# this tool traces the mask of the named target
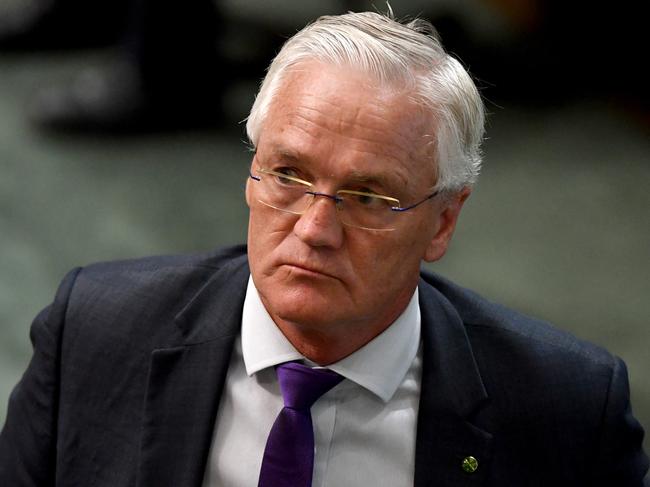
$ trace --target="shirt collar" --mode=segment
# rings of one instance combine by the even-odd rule
[[[420,340],[421,320],[417,288],[407,307],[391,326],[364,346],[350,355],[327,367],[348,379],[371,391],[385,402],[389,401],[401,383],[416,356]],[[307,360],[291,344],[275,324],[265,308],[253,283],[253,278],[249,278],[242,316],[242,352],[247,374],[251,376],[261,370],[292,360]]]

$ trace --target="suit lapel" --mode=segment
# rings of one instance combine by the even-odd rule
[[[225,266],[219,269],[175,319],[185,339],[177,346],[152,351],[144,411],[138,486],[175,487],[180,486],[199,487],[202,482],[217,412],[234,342],[240,329],[242,307],[249,273],[246,255],[228,262]]]
[[[423,365],[421,394],[417,428],[415,482],[415,487],[436,486],[445,487],[480,486],[485,480],[491,455],[491,434],[473,425],[471,418],[488,400],[461,318],[451,304],[433,287],[421,280],[419,286],[422,319]],[[471,456],[478,460],[478,467],[474,473],[467,473],[463,468],[463,460]]]

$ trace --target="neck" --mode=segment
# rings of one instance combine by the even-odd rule
[[[306,358],[322,366],[334,363],[350,355],[364,346],[388,328],[400,314],[398,314],[373,327],[361,327],[357,324],[349,324],[335,327],[339,333],[329,328],[324,332],[322,328],[313,328],[299,324],[276,319],[276,325],[293,346]]]

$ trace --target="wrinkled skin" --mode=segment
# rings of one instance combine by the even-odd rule
[[[394,231],[380,232],[348,227],[340,223],[334,202],[327,198],[316,198],[304,215],[292,215],[261,204],[256,197],[256,181],[248,180],[246,197],[250,210],[248,250],[252,276],[266,309],[282,332],[303,355],[322,365],[340,360],[364,345],[388,327],[406,307],[417,285],[421,260],[436,261],[444,255],[469,188],[449,198],[435,198],[398,216]],[[400,199],[402,205],[409,205],[427,196],[436,182],[436,168],[425,159],[433,149],[429,142],[435,126],[409,98],[409,94],[380,86],[369,77],[352,69],[311,62],[303,64],[289,75],[272,103],[258,142],[253,167],[289,168],[301,177],[315,183],[317,191],[331,194],[340,189],[362,188]]]

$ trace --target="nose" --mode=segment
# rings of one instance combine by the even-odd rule
[[[338,248],[342,245],[343,239],[343,229],[341,224],[337,215],[336,200],[335,196],[319,193],[312,193],[313,200],[305,212],[296,222],[294,226],[294,234],[301,240],[310,246]]]

